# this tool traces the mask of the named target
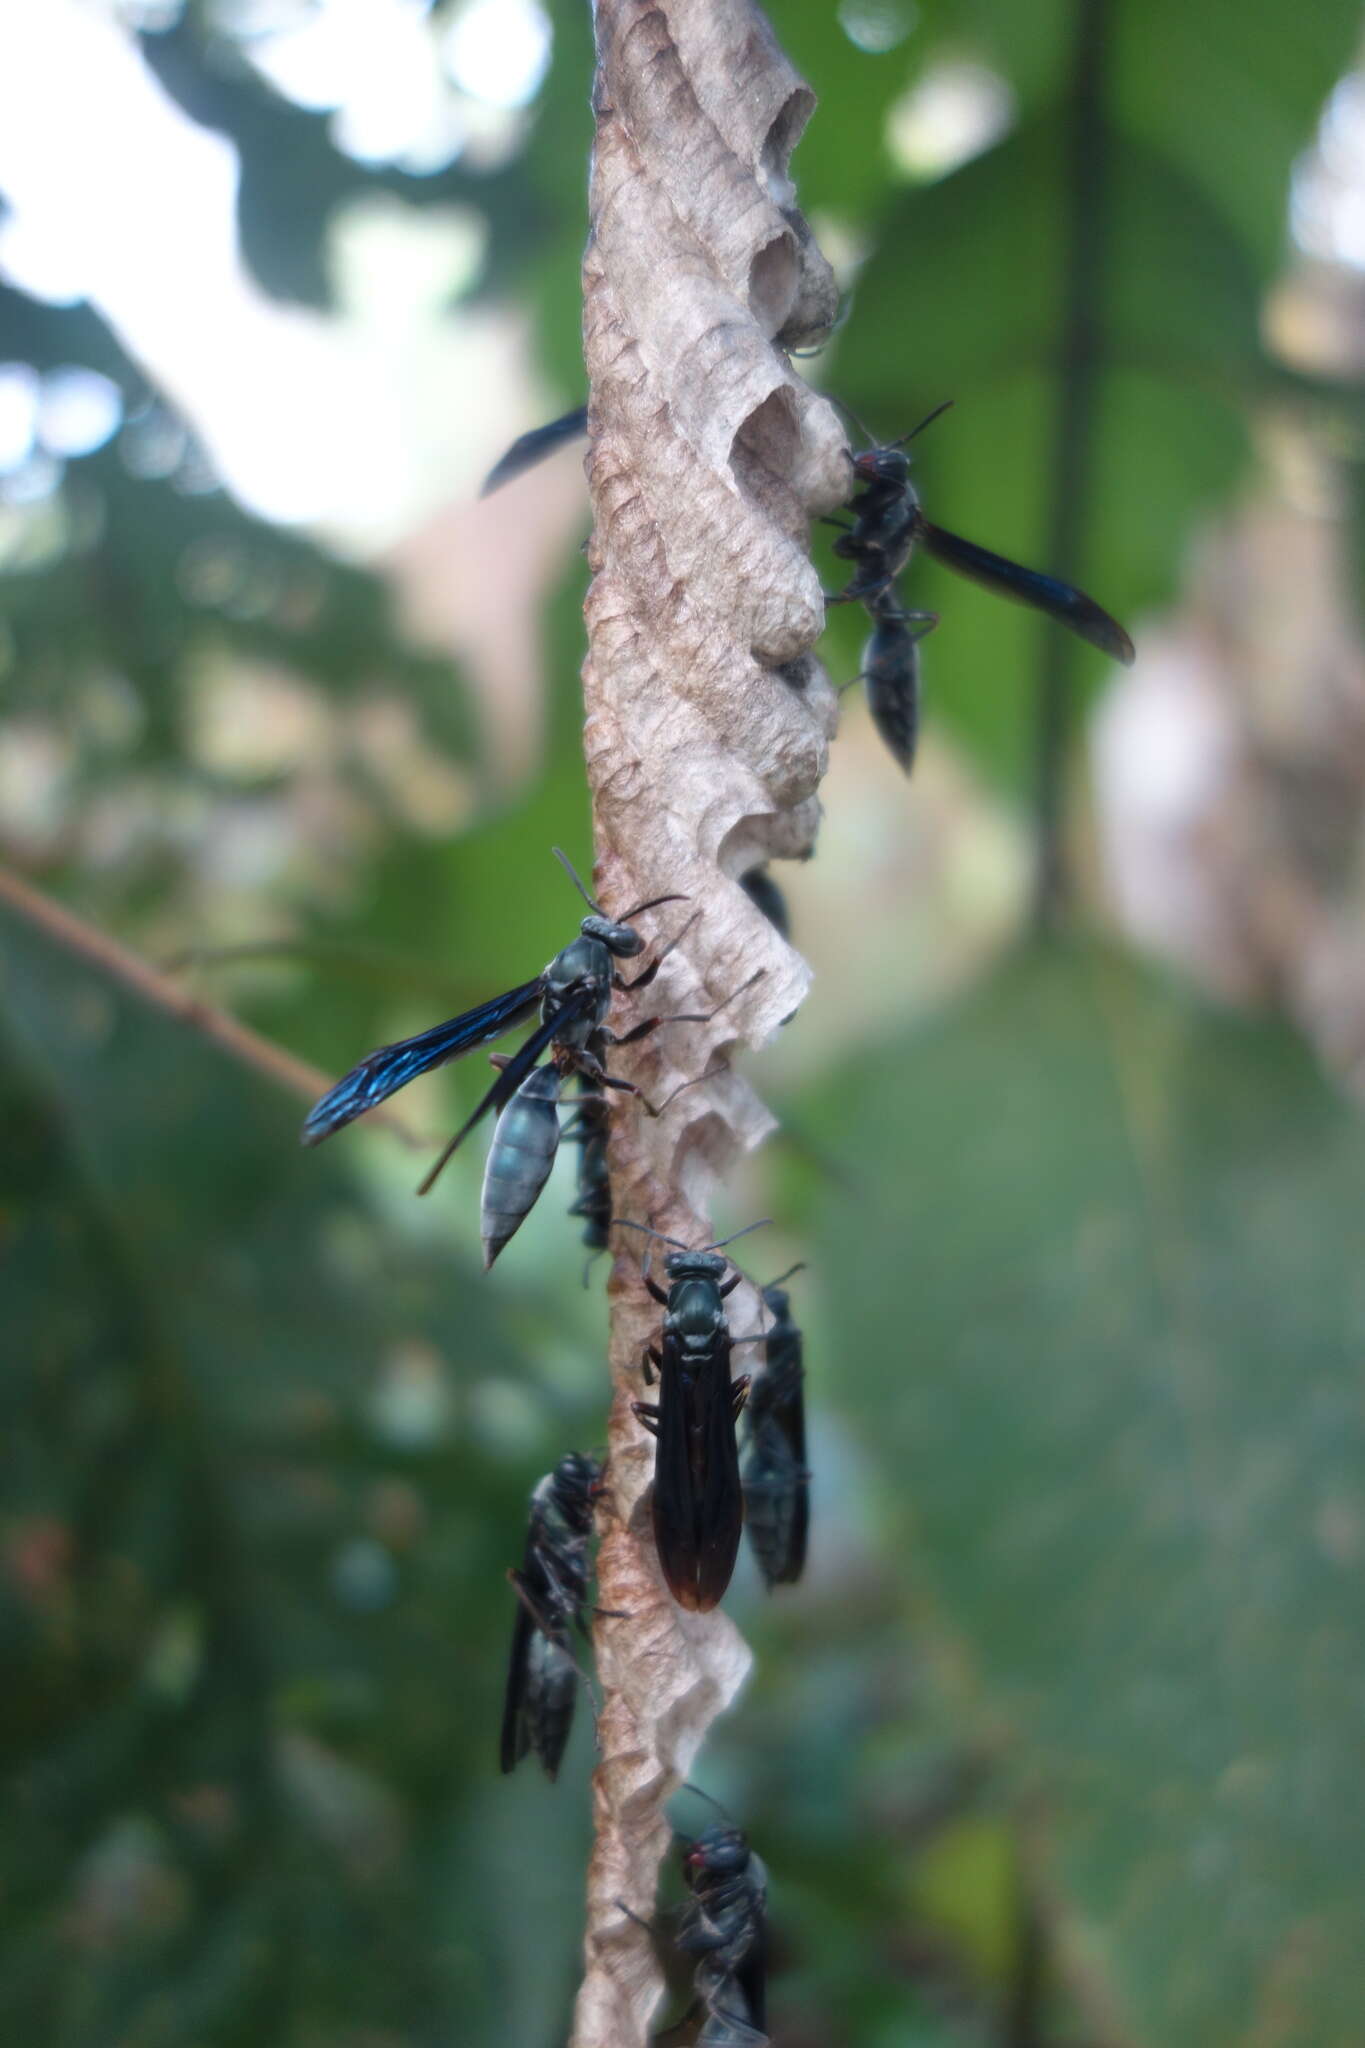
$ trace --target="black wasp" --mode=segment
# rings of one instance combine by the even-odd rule
[[[680,1607],[709,1612],[725,1594],[734,1568],[743,1520],[743,1498],[734,1428],[749,1388],[748,1374],[731,1380],[730,1357],[733,1344],[756,1339],[731,1339],[723,1303],[743,1278],[737,1269],[727,1281],[720,1244],[693,1251],[668,1237],[660,1240],[676,1247],[663,1261],[670,1285],[665,1292],[645,1270],[646,1289],[665,1309],[660,1346],[647,1345],[643,1371],[648,1385],[658,1373],[659,1401],[632,1403],[634,1412],[656,1441],[652,1521],[663,1576]],[[653,1238],[662,1235],[631,1223]]]
[[[675,1939],[679,1951],[697,1958],[693,1978],[696,2000],[707,2016],[697,2038],[697,2048],[763,2048],[766,2041],[766,1869],[740,1830],[729,1824],[712,1824],[683,1848],[683,1875],[692,1897],[682,1913]]]
[[[751,1383],[745,1413],[747,1445],[742,1475],[746,1525],[751,1546],[767,1587],[797,1582],[806,1562],[809,1518],[809,1473],[806,1463],[803,1346],[802,1334],[791,1315],[790,1298],[780,1282],[802,1269],[798,1265],[763,1289],[763,1301],[774,1320],[766,1335],[766,1365]]]
[[[682,1871],[691,1897],[677,1915],[671,1939],[677,1951],[694,1959],[692,2004],[676,2025],[680,2029],[701,2010],[705,2019],[695,2039],[698,2048],[769,2048],[766,2027],[767,1932],[766,1927],[767,1872],[762,1860],[749,1848],[745,1835],[728,1821],[710,1826],[695,1838],[682,1837]],[[653,1934],[661,1931],[620,1900],[621,1910]],[[716,1805],[694,1785],[687,1788]]]
[[[590,1077],[599,1087],[638,1092],[631,1082],[607,1074],[602,1060],[609,1047],[639,1042],[665,1022],[706,1022],[711,1014],[647,1019],[618,1037],[604,1024],[615,991],[639,990],[652,982],[671,946],[630,982],[619,977],[615,962],[640,955],[646,944],[631,923],[646,911],[684,898],[669,894],[639,904],[618,921],[606,916],[584,888],[567,858],[557,847],[554,851],[591,910],[578,934],[535,979],[445,1023],[371,1053],[315,1104],[303,1126],[303,1143],[315,1145],[423,1074],[488,1043],[540,1012],[539,1026],[511,1058],[495,1057],[499,1076],[440,1155],[418,1191],[425,1194],[469,1131],[492,1109],[501,1111],[483,1184],[484,1262],[489,1265],[527,1214],[547,1179],[559,1140],[557,1105],[564,1079],[573,1072]],[[548,1047],[552,1063],[536,1065]]]
[[[857,565],[850,582],[828,602],[863,602],[875,628],[864,650],[862,674],[879,731],[896,759],[908,770],[913,759],[918,723],[918,641],[938,623],[937,614],[903,609],[893,587],[916,547],[999,595],[1041,610],[1125,666],[1135,659],[1131,639],[1121,625],[1089,596],[1061,580],[1013,562],[931,523],[924,515],[910,477],[910,457],[903,446],[946,409],[948,401],[892,444],[874,444],[849,458],[860,493],[851,499],[852,522],[832,520],[847,528],[833,544],[836,555]]]
[[[509,1774],[528,1751],[533,1749],[548,1777],[555,1779],[569,1735],[580,1675],[568,1643],[574,1625],[584,1634],[593,1504],[600,1489],[600,1468],[592,1458],[571,1452],[533,1490],[523,1566],[508,1573],[518,1597],[502,1724],[500,1757],[502,1771]]]
[[[1126,666],[1135,659],[1132,642],[1123,628],[1090,597],[1063,581],[1012,562],[932,524],[925,518],[910,478],[910,458],[903,445],[948,408],[948,400],[897,441],[868,448],[850,458],[856,479],[864,488],[849,504],[855,516],[851,528],[834,543],[834,553],[858,564],[850,583],[829,602],[866,601],[883,596],[908,562],[915,546],[922,546],[930,556],[996,593],[1043,611]]]

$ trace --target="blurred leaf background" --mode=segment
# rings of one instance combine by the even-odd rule
[[[765,1604],[746,1559],[730,1603],[757,1646],[756,1676],[698,1773],[746,1825],[772,1871],[775,2039],[852,2048],[1343,2048],[1359,2040],[1362,1469],[1359,1215],[1365,684],[1356,609],[1365,345],[1365,109],[1357,7],[863,0],[777,5],[772,20],[821,102],[794,162],[802,201],[849,289],[849,318],[809,371],[889,436],[952,395],[915,459],[932,518],[1092,588],[1139,639],[1132,676],[1059,652],[1035,619],[919,563],[912,590],[944,620],[925,650],[928,738],[908,790],[847,697],[818,860],[780,875],[817,990],[753,1073],[786,1127],[731,1192],[731,1223],[777,1214],[771,1269],[804,1255],[816,1513],[809,1581]],[[572,454],[480,507],[477,479],[515,432],[577,401],[591,38],[585,9],[519,0],[27,0],[0,27],[0,840],[10,870],[293,1052],[328,1069],[533,972],[576,916],[548,845],[589,855],[577,724],[586,495]],[[460,1156],[432,1202],[413,1202],[419,1155],[380,1130],[300,1153],[297,1101],[36,928],[0,902],[0,1280],[5,1374],[0,1616],[6,1653],[0,2015],[5,2038],[81,2048],[373,2048],[562,2040],[576,1975],[592,1737],[585,1712],[557,1787],[493,1762],[525,1495],[562,1450],[601,1438],[603,1313],[557,1183],[490,1279],[475,1269],[478,1158]],[[1042,705],[1062,697],[1067,933],[1030,938]],[[478,1081],[457,1071],[403,1097],[404,1121],[437,1139]],[[856,673],[861,631],[841,612],[822,648],[836,678]]]

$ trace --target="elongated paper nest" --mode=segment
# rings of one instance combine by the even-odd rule
[[[646,925],[666,939],[694,919],[652,987],[620,1002],[612,1026],[728,1004],[709,1024],[671,1024],[610,1062],[658,1104],[682,1082],[692,1083],[657,1120],[619,1097],[611,1144],[614,1212],[697,1246],[710,1241],[709,1204],[718,1177],[772,1126],[769,1114],[728,1063],[741,1046],[760,1046],[802,1001],[810,971],[737,885],[741,873],[766,858],[801,858],[812,850],[837,699],[811,650],[825,624],[821,585],[807,554],[809,518],[844,501],[851,480],[843,433],[829,405],[806,389],[785,352],[827,333],[838,309],[834,280],[795,207],[787,160],[815,102],[748,0],[599,0],[591,234],[584,269],[594,528],[584,684],[601,902],[614,914],[669,891],[689,899],[647,915]],[[618,1230],[611,1288],[613,1400],[609,1496],[599,1565],[601,1607],[595,1638],[603,1693],[585,1977],[576,2015],[575,2048],[636,2048],[661,1987],[647,1936],[620,1908],[650,1917],[668,1830],[661,1803],[687,1774],[706,1729],[742,1683],[749,1653],[724,1614],[684,1615],[663,1587],[648,1521],[653,1445],[629,1407],[642,1394],[641,1352],[661,1323],[640,1276],[648,1240]],[[760,1308],[747,1285],[728,1302],[735,1335],[759,1328]]]

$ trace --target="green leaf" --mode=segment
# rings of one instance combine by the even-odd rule
[[[1349,66],[1360,30],[1356,0],[1323,0],[1298,14],[1248,8],[1238,0],[1210,0],[1194,9],[1177,0],[1105,0],[1108,87],[1111,118],[1118,127],[1162,156],[1218,208],[1268,280],[1283,251],[1288,174],[1333,84]],[[1006,0],[973,0],[968,9],[932,10],[928,21],[949,51],[966,37],[1010,79],[1028,116],[1060,110],[1072,88],[1073,39],[1082,10],[1075,0],[1039,0],[1025,8]]]
[[[1335,0],[1304,24],[1218,2],[1212,13],[1163,0],[1154,8],[1111,6],[1103,76],[1084,70],[1063,11],[981,3],[954,23],[931,11],[917,56],[961,54],[963,40],[1003,72],[1018,94],[1023,122],[1001,145],[934,184],[905,190],[889,205],[838,348],[837,383],[881,434],[898,434],[939,397],[954,396],[959,409],[915,451],[928,516],[1012,557],[1078,582],[1132,627],[1144,609],[1173,599],[1192,528],[1249,470],[1251,406],[1271,377],[1260,348],[1261,303],[1283,253],[1291,167],[1335,78],[1348,62],[1359,13]],[[1031,696],[1046,627],[916,566],[912,601],[943,612],[944,626],[924,652],[926,690],[998,776],[1017,785],[1031,759]],[[1055,521],[1069,264],[1087,194],[1078,188],[1068,142],[1074,100],[1094,102],[1094,203],[1084,232],[1100,270],[1090,307],[1093,398],[1079,488],[1082,542],[1073,561],[1050,560]],[[856,659],[852,625],[840,622],[832,647],[839,667]],[[1113,671],[1089,653],[1076,658],[1091,689]]]
[[[1249,264],[1199,191],[1142,148],[1112,141],[1109,261],[1085,491],[1088,515],[1080,559],[1066,566],[1047,560],[1060,389],[1054,369],[1063,281],[1058,210],[1063,168],[1056,126],[1020,132],[954,177],[903,197],[882,254],[869,267],[859,293],[859,328],[842,355],[860,411],[887,437],[906,430],[925,406],[951,395],[957,407],[916,446],[916,480],[931,519],[1033,567],[1064,570],[1131,626],[1142,609],[1173,596],[1188,532],[1197,514],[1227,493],[1249,456],[1243,399],[1259,373],[1257,280]],[[910,573],[915,602],[940,611],[944,623],[923,652],[926,688],[999,774],[1019,777],[1028,759],[1033,680],[1043,621],[917,562]],[[1113,669],[1087,652],[1083,670],[1093,686]],[[871,337],[906,334],[905,349],[878,348]]]
[[[874,1446],[893,1529],[939,1631],[954,1645],[968,1719],[1002,1737],[1045,1842],[1062,1943],[1139,2043],[1165,2048],[1342,2047],[1357,2038],[1365,1981],[1358,1932],[1364,1902],[1354,1801],[1365,1656],[1358,1616],[1365,1464],[1358,1358],[1365,1326],[1358,1225],[1365,1136],[1288,1031],[1211,1012],[1107,954],[1079,950],[1021,959],[953,1014],[858,1066],[823,1110],[862,1177],[863,1198],[832,1205],[825,1258],[846,1403]]]
[[[1288,183],[1295,156],[1307,146],[1330,89],[1352,62],[1361,26],[1356,0],[1321,0],[1297,13],[1246,7],[1241,0],[1209,0],[1195,9],[1173,0],[1145,7],[1131,3],[1113,10],[1113,109],[1118,125],[1160,154],[1223,214],[1268,284],[1284,258]]]

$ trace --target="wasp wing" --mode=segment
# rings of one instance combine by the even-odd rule
[[[705,1612],[717,1605],[727,1589],[737,1557],[743,1522],[743,1497],[738,1455],[730,1366],[730,1345],[728,1338],[717,1344],[715,1361],[702,1383],[701,1468],[698,1477],[695,1606]]]
[[[775,1409],[774,1419],[781,1430],[791,1453],[791,1520],[785,1552],[775,1583],[795,1583],[801,1578],[807,1558],[809,1526],[809,1474],[806,1462],[806,1440],[804,1398],[804,1371],[798,1356],[788,1365],[789,1387]]]
[[[652,1519],[661,1568],[669,1589],[682,1608],[697,1608],[697,1517],[693,1467],[690,1453],[689,1396],[678,1355],[677,1340],[666,1332],[663,1337],[655,1455]]]
[[[510,1774],[530,1747],[530,1704],[528,1686],[530,1649],[536,1625],[519,1591],[518,1596],[505,1695],[501,1735],[500,1760],[502,1774]],[[524,1574],[513,1574],[514,1583],[519,1583]]]
[[[418,1194],[426,1194],[469,1132],[493,1109],[501,1110],[516,1092],[543,1052],[560,1030],[587,1010],[595,999],[591,990],[585,990],[560,1006],[550,1018],[544,1020],[511,1058],[487,1092],[448,1143],[418,1188]]]
[[[360,1115],[373,1108],[418,1076],[497,1038],[531,1015],[543,991],[543,976],[429,1030],[370,1053],[312,1107],[303,1126],[302,1143],[314,1146]]]
[[[804,1387],[803,1338],[799,1327],[787,1320],[777,1357],[770,1342],[767,1368],[776,1375],[772,1408],[773,1420],[787,1446],[792,1487],[790,1528],[779,1583],[793,1583],[801,1577],[807,1557],[809,1520],[809,1474],[807,1463]]]
[[[782,1583],[796,1583],[803,1575],[808,1553],[810,1505],[810,1481],[808,1469],[803,1464],[799,1469],[796,1483],[791,1534],[785,1572]]]
[[[761,2035],[766,2036],[767,1929],[765,1906],[757,1905],[754,1912],[755,1926],[753,1937],[744,1957],[735,1972],[735,1980],[743,1994],[748,2011],[748,2018]]]
[[[481,486],[480,497],[485,498],[550,455],[562,445],[587,432],[587,406],[584,405],[540,427],[528,431],[517,438],[489,472]]]
[[[1041,610],[1126,667],[1136,659],[1132,641],[1123,627],[1088,595],[1059,579],[1022,566],[930,523],[921,516],[917,525],[917,538],[932,557],[1001,596]]]
[[[546,1487],[543,1480],[532,1495],[521,1569],[511,1568],[507,1575],[516,1595],[516,1613],[505,1697],[500,1752],[502,1773],[509,1774],[531,1746],[534,1709],[531,1658],[534,1638],[541,1625],[545,1579],[543,1549],[547,1536],[545,1498]]]

